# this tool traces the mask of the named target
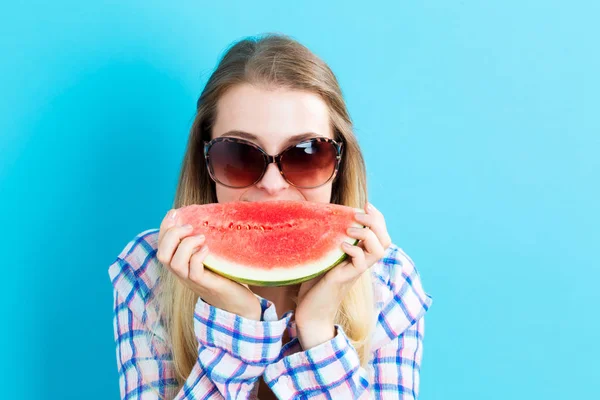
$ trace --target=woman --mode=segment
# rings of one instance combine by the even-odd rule
[[[122,398],[233,399],[310,399],[417,398],[425,313],[431,304],[431,298],[423,289],[412,260],[391,242],[383,215],[367,202],[365,166],[338,83],[328,66],[300,43],[284,35],[265,35],[259,38],[242,40],[229,49],[210,78],[197,103],[197,115],[192,126],[175,197],[174,208],[164,218],[159,229],[146,230],[130,241],[109,269],[115,297],[114,323]],[[175,209],[191,204],[237,201],[267,201],[281,199],[333,203],[364,208],[367,214],[356,219],[367,227],[347,232],[361,244],[343,247],[349,258],[323,275],[298,285],[270,288],[241,285],[203,268],[202,261],[210,251],[202,237],[191,237],[189,227],[181,226]],[[264,163],[260,150],[270,155],[285,154],[283,163]],[[296,175],[290,169],[290,160],[295,160]],[[227,165],[241,168],[226,171]]]

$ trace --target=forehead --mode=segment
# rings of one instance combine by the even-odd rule
[[[213,138],[220,136],[236,136],[230,131],[240,131],[249,133],[256,136],[256,142],[268,151],[276,151],[289,142],[292,137],[302,134],[308,134],[316,136],[332,137],[328,107],[321,97],[311,92],[279,88],[275,89],[268,89],[242,83],[231,88],[217,102],[217,116],[212,134]]]

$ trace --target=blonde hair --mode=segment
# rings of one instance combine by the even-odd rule
[[[203,141],[210,140],[212,127],[215,121],[218,100],[228,89],[237,84],[246,83],[267,87],[309,91],[319,95],[328,106],[335,139],[343,142],[344,151],[339,172],[333,184],[331,202],[348,206],[362,208],[367,200],[366,175],[364,162],[337,79],[327,65],[307,48],[288,36],[281,34],[266,34],[255,37],[245,38],[229,48],[208,81],[197,103],[197,112],[189,135],[173,206],[179,208],[187,205],[213,203],[217,202],[215,184],[210,178],[204,162]],[[165,268],[161,268],[160,293],[158,299],[161,317],[170,342],[177,380],[180,388],[191,372],[198,355],[198,345],[193,326],[193,312],[198,297]],[[372,281],[369,273],[364,273],[348,292],[341,304],[334,322],[341,326],[358,352],[362,367],[366,366],[370,358],[370,339],[375,320]]]

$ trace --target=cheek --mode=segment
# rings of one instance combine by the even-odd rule
[[[332,182],[314,189],[299,189],[302,195],[307,201],[321,203],[330,203],[332,191]]]
[[[235,201],[240,201],[245,189],[234,189],[225,187],[221,185],[217,184],[216,187],[216,194],[218,203],[223,203]]]

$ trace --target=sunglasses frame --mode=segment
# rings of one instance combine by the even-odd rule
[[[283,179],[291,185],[298,188],[305,189],[313,189],[324,185],[331,181],[336,176],[340,166],[343,148],[343,144],[332,139],[324,137],[315,137],[302,140],[285,148],[277,155],[271,156],[259,146],[252,142],[244,139],[231,137],[219,137],[208,141],[204,141],[204,156],[207,169],[211,178],[217,183],[229,188],[241,189],[249,187],[254,185],[262,179],[268,167],[271,163],[275,163]],[[325,142],[333,144],[336,151],[336,156],[334,169],[330,177],[323,183],[316,186],[308,187],[298,186],[288,180],[282,170],[281,159],[285,152],[303,143],[308,142]],[[264,168],[258,179],[249,185],[240,187],[227,185],[219,181],[216,177],[213,170],[208,153],[211,147],[217,142],[228,142],[244,144],[248,145],[256,149],[263,155],[264,163]]]

